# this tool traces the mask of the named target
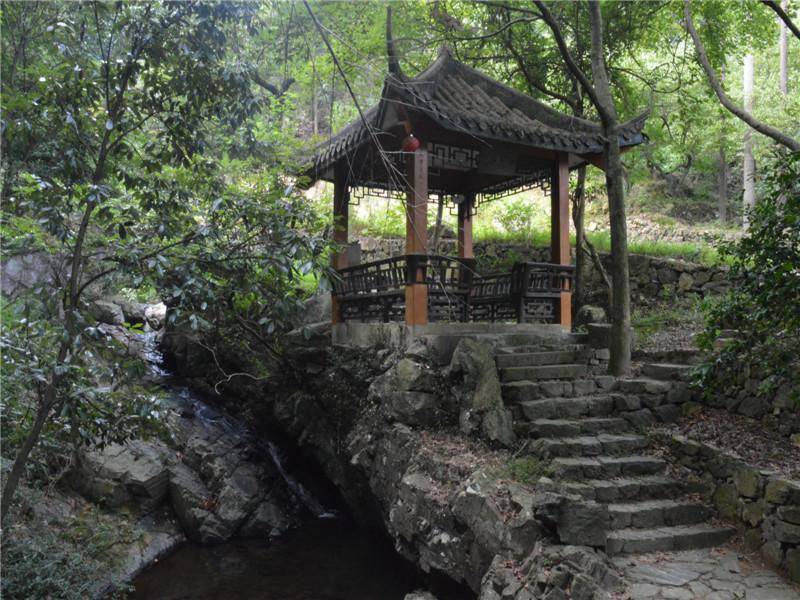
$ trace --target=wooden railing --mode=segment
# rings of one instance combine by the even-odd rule
[[[384,321],[404,320],[405,287],[412,283],[425,283],[428,287],[428,316],[430,321],[538,321],[551,322],[555,320],[555,303],[561,292],[572,288],[573,267],[543,263],[516,263],[511,272],[480,276],[475,274],[475,260],[437,255],[405,255],[339,269],[339,279],[334,282],[334,291],[345,320]]]
[[[554,322],[557,316],[556,303],[562,291],[572,290],[574,267],[567,265],[544,263],[524,262],[515,264],[510,273],[502,273],[478,276],[474,279],[470,299],[470,313],[472,321],[507,321],[514,320],[519,323],[528,322]]]

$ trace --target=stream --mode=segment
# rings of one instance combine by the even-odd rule
[[[359,527],[335,508],[326,506],[285,465],[286,452],[273,442],[248,430],[243,423],[211,405],[164,369],[154,335],[145,334],[145,355],[156,381],[165,387],[180,410],[188,410],[202,423],[221,427],[234,439],[245,440],[257,450],[262,459],[272,461],[285,481],[304,519],[299,526],[274,539],[236,539],[217,545],[205,545],[187,542],[140,574],[133,582],[133,590],[128,598],[139,600],[240,600],[402,600],[406,593],[425,586],[421,576],[412,565],[397,555],[387,539],[372,535]]]

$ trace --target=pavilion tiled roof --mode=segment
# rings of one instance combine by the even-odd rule
[[[527,95],[511,88],[458,61],[444,48],[430,66],[414,78],[399,78],[393,75],[387,77],[379,103],[363,113],[364,119],[370,125],[371,135],[360,118],[348,125],[318,148],[313,170],[320,175],[327,170],[341,157],[354,151],[363,144],[372,142],[372,134],[380,138],[383,117],[392,105],[404,107],[406,111],[423,113],[441,128],[469,135],[489,142],[493,140],[578,155],[601,154],[605,140],[600,124],[562,113]],[[634,146],[647,140],[642,131],[647,112],[621,125],[619,139],[621,147]]]

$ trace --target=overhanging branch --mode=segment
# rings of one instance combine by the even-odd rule
[[[755,130],[794,151],[800,151],[800,142],[772,127],[754,118],[750,113],[736,105],[725,92],[708,58],[705,48],[693,23],[689,0],[684,0],[684,26],[692,38],[696,49],[698,60],[703,69],[712,88],[722,104],[726,109]]]

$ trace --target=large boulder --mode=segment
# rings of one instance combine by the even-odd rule
[[[146,320],[145,312],[148,305],[139,302],[131,301],[119,296],[115,296],[109,300],[118,306],[119,306],[124,316],[125,322],[132,324],[144,324]]]
[[[605,310],[601,307],[586,304],[580,307],[576,312],[574,326],[579,327],[592,323],[607,323],[607,318]]]
[[[215,497],[202,480],[197,473],[182,464],[177,464],[170,469],[169,492],[170,502],[173,510],[184,531],[189,539],[203,543],[217,543],[226,541],[234,532],[213,513],[216,503]]]
[[[224,525],[232,531],[237,531],[261,501],[264,492],[259,481],[259,473],[257,467],[251,463],[244,463],[222,481],[217,492],[216,499],[217,504],[215,512]]]
[[[281,534],[290,528],[294,522],[282,507],[280,502],[272,498],[265,498],[258,505],[244,524],[239,531],[239,535],[243,537],[274,537]]]
[[[409,391],[392,391],[383,396],[383,405],[389,417],[400,422],[408,425],[426,427],[434,425],[442,420],[442,414],[439,399],[436,395],[423,392]]]
[[[151,329],[158,330],[164,327],[166,319],[167,306],[162,302],[158,302],[156,303],[149,303],[143,306],[143,311],[144,319]]]
[[[523,485],[499,479],[484,470],[479,470],[466,480],[453,500],[453,514],[471,530],[483,553],[489,553],[486,557],[487,564],[495,553],[519,559],[524,558],[536,542],[551,533],[562,499],[554,494],[538,493]]]
[[[137,505],[146,510],[151,510],[160,504],[167,494],[171,453],[162,443],[137,440],[124,445],[111,444],[101,449],[94,449],[87,452],[82,456],[77,470],[72,476],[73,486],[88,499],[112,507],[127,504]]]
[[[500,555],[496,556],[483,579],[478,600],[510,600],[559,599],[588,600],[614,597],[624,589],[624,583],[608,557],[585,546],[547,546],[539,543],[524,560],[514,561]]]
[[[95,300],[89,304],[89,313],[99,322],[114,325],[123,325],[125,322],[125,316],[121,307],[115,302],[108,300]]]
[[[457,345],[448,369],[448,375],[452,384],[452,390],[458,402],[459,408],[459,424],[462,432],[468,435],[478,433],[490,441],[506,446],[512,446],[516,440],[512,425],[512,417],[503,404],[500,383],[493,354],[489,346],[464,337]]]

